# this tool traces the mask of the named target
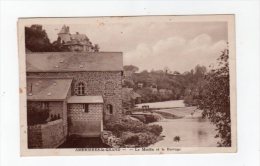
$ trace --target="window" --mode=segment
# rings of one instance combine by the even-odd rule
[[[113,114],[113,106],[110,104],[107,105],[107,109],[109,113],[109,114]]]
[[[89,104],[84,104],[83,106],[85,114],[86,113],[90,112],[89,111]]]
[[[79,82],[76,86],[76,87],[75,91],[77,95],[84,95],[85,93],[85,86],[84,82]]]

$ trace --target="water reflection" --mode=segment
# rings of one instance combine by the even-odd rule
[[[164,128],[162,133],[165,137],[160,141],[153,145],[151,146],[154,147],[171,147],[169,146],[176,147],[216,147],[218,141],[215,137],[216,133],[215,128],[216,127],[207,120],[199,118],[185,118],[187,117],[180,119],[166,119],[155,123],[160,125]],[[174,141],[175,137],[179,137],[179,141]]]
[[[137,105],[139,108],[143,105],[149,105],[150,108],[166,108],[164,109],[156,110],[163,112],[173,114],[177,116],[183,118],[177,119],[166,119],[162,117],[161,121],[154,123],[161,125],[163,129],[162,135],[164,136],[162,140],[151,146],[152,147],[217,147],[218,138],[215,138],[216,133],[215,126],[206,119],[202,119],[202,110],[199,110],[195,107],[185,107],[183,100],[174,100],[170,101],[151,103],[146,103]],[[174,141],[175,137],[179,137],[179,140]],[[165,109],[170,107],[172,109]]]

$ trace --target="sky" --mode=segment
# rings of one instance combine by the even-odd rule
[[[131,21],[133,22],[114,22],[103,24],[85,23],[87,24],[65,24],[70,27],[70,33],[74,34],[77,32],[87,35],[91,42],[100,46],[100,51],[110,51],[123,52],[123,59],[124,65],[134,65],[138,67],[139,71],[146,70],[161,70],[166,67],[173,71],[177,71],[181,72],[189,71],[197,65],[203,65],[207,67],[212,64],[216,64],[216,60],[224,49],[227,47],[227,24],[224,22],[161,22],[151,21],[137,22]],[[57,35],[63,24],[43,25],[43,27],[46,31],[51,41],[55,41],[57,39]]]

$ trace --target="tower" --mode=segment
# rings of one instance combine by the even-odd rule
[[[70,35],[69,26],[63,25],[63,26],[59,33],[58,34],[59,38],[60,37],[62,44],[63,42],[66,43],[71,40],[70,37]]]

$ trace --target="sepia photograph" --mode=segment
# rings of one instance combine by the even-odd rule
[[[119,17],[45,18],[19,18],[18,23],[18,33],[20,76],[20,114],[21,154],[25,156],[58,155],[141,154],[186,153],[219,153],[236,152],[237,147],[236,126],[236,88],[235,47],[235,15],[194,15],[192,16],[149,16]]]

